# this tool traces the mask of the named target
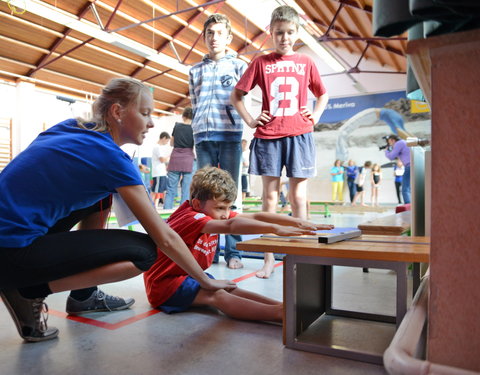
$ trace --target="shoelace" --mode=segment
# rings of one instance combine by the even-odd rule
[[[111,311],[113,310],[109,307],[107,302],[108,300],[113,301],[120,301],[121,299],[121,298],[114,296],[107,295],[106,293],[100,290],[97,290],[97,292],[96,299],[99,301],[103,301],[103,303],[108,310]]]
[[[48,305],[45,303],[43,298],[39,298],[34,300],[32,304],[33,312],[35,320],[35,330],[37,330],[41,332],[42,333],[46,332],[48,328],[47,324],[48,318]]]

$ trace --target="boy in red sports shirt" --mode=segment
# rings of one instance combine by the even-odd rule
[[[314,62],[310,57],[295,52],[293,48],[298,38],[298,32],[300,25],[299,16],[295,9],[289,6],[280,6],[271,13],[270,31],[275,51],[267,55],[261,56],[253,60],[237,84],[231,95],[231,102],[248,126],[256,129],[251,146],[249,174],[262,176],[263,192],[263,211],[276,212],[282,169],[286,167],[286,174],[289,179],[289,198],[293,216],[305,220],[307,216],[307,179],[316,175],[315,146],[312,134],[314,124],[318,122],[328,100],[328,96]],[[262,113],[256,118],[251,117],[241,98],[258,85],[262,91]],[[273,270],[274,258],[272,253],[265,253],[265,264],[255,275],[260,278],[268,278]],[[315,108],[311,112],[307,107],[307,95],[309,89],[316,98]]]
[[[237,192],[236,185],[228,172],[214,167],[206,167],[197,171],[192,180],[190,194],[192,199],[183,203],[172,215],[167,222],[183,239],[202,268],[207,269],[212,264],[218,242],[218,233],[249,234],[272,233],[283,236],[294,236],[308,234],[315,234],[314,230],[331,229],[332,225],[319,225],[288,216],[263,212],[251,214],[238,214],[229,209],[235,200]],[[214,291],[202,289],[196,281],[160,251],[157,261],[144,275],[147,296],[151,305],[168,313],[185,311],[191,306],[213,306],[232,318],[247,320],[282,321],[283,303],[239,288]]]

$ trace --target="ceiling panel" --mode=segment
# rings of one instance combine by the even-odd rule
[[[234,35],[230,48],[247,62],[259,54],[271,52],[273,46],[267,32],[270,14],[265,14],[264,20],[258,25],[258,17],[246,16],[237,10],[243,0],[196,2],[192,0],[161,1],[135,0],[39,0],[25,1],[11,0],[12,3],[27,4],[25,13],[19,14],[12,12],[5,1],[0,2],[0,77],[7,80],[36,79],[41,86],[54,85],[55,89],[74,95],[82,96],[86,92],[98,94],[102,86],[111,78],[119,75],[135,77],[153,86],[157,113],[180,111],[189,104],[188,91],[188,67],[200,61],[207,52],[201,34],[204,22],[211,13],[218,12],[226,14],[231,19]],[[406,69],[406,45],[405,34],[400,38],[374,38],[372,34],[372,0],[296,0],[297,5],[302,9],[305,29],[322,45],[336,56],[341,52],[355,55],[354,64],[343,61],[345,70],[342,74],[362,74],[364,61],[374,61],[395,73],[404,73]],[[106,41],[116,35],[121,35],[129,40]],[[288,0],[258,0],[255,4],[276,1],[275,5]],[[60,17],[68,14],[74,22],[66,24]]]

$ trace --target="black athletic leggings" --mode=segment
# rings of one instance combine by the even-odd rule
[[[124,261],[130,261],[138,268],[143,271],[148,270],[157,258],[156,245],[148,235],[134,231],[109,229],[69,231],[73,226],[86,217],[110,206],[109,202],[104,200],[91,207],[73,212],[70,216],[59,221],[52,227],[46,235],[38,238],[30,245],[22,248],[8,248],[0,247],[0,288],[18,288],[38,285],[117,262]]]

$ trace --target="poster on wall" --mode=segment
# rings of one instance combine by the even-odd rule
[[[425,132],[430,134],[430,126],[425,130],[425,121],[430,121],[430,112],[428,106],[407,99],[405,91],[391,92],[330,99],[320,121],[315,127],[315,132],[332,131],[337,131],[335,158],[344,161],[349,159],[349,149],[353,140],[356,140],[356,146],[363,140],[365,146],[375,144],[391,134],[395,134],[404,139],[418,135],[419,124],[414,124],[422,121],[421,131],[423,132],[421,136],[425,138]],[[387,131],[385,125],[389,126]]]

